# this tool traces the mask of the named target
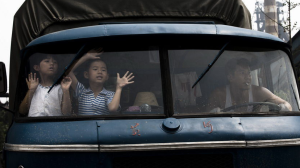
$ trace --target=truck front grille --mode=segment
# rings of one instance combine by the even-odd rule
[[[114,158],[113,161],[113,167],[116,168],[203,168],[233,168],[233,156],[230,154],[199,154],[195,155],[183,155],[163,156],[131,157]]]

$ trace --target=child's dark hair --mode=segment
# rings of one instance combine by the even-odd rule
[[[78,80],[87,88],[89,87],[89,84],[88,79],[87,81],[84,77],[84,73],[82,72],[86,71],[88,72],[90,67],[93,62],[97,61],[101,61],[105,63],[106,66],[106,62],[102,59],[90,59],[92,60],[88,60],[81,65],[80,68],[77,68],[78,75],[76,75]],[[82,71],[78,71],[79,69],[84,70]],[[108,73],[108,70],[107,71]]]
[[[50,54],[41,53],[37,54],[36,54],[30,57],[30,66],[31,64],[33,68],[33,65],[39,65],[41,61],[50,57],[51,57],[55,60],[57,60],[57,56],[53,54],[54,55]]]
[[[106,65],[107,65],[105,61],[102,59],[90,59],[92,60],[87,60],[84,64],[84,71],[88,71],[92,63],[97,61],[101,61]],[[106,66],[107,71],[108,73],[108,69]]]
[[[30,58],[29,62],[30,64],[29,63],[30,67],[30,72],[28,73],[33,72],[31,73],[36,73],[37,77],[40,78],[40,76],[38,72],[34,69],[34,65],[40,65],[41,61],[50,57],[51,57],[55,60],[57,61],[57,64],[60,64],[58,63],[57,58],[58,58],[57,55],[51,54],[41,53],[37,53],[33,55]]]
[[[233,75],[234,71],[235,72],[237,64],[238,65],[244,67],[250,67],[250,63],[247,59],[243,58],[235,58],[230,60],[229,60],[226,65],[225,67],[226,69],[226,74],[229,75]]]

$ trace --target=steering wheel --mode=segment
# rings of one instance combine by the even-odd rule
[[[247,103],[236,105],[231,106],[226,108],[220,111],[225,112],[230,111],[230,110],[246,106],[253,106],[264,105],[269,106],[269,108],[270,110],[268,111],[280,111],[281,109],[282,108],[278,105],[274,103],[266,102],[251,102]]]

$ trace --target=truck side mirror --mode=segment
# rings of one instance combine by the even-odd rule
[[[0,62],[0,94],[6,94],[7,90],[7,82],[6,71],[5,64],[2,62]]]

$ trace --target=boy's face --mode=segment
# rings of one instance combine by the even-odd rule
[[[103,84],[108,80],[109,76],[107,72],[107,68],[105,63],[102,61],[99,60],[97,61],[92,62],[88,70],[84,72],[84,77],[87,79],[89,79],[89,83],[96,83]]]
[[[57,61],[50,56],[48,56],[48,57],[42,60],[39,65],[35,65],[34,68],[34,69],[40,73],[40,75],[52,76],[56,74],[57,73],[58,65]]]

